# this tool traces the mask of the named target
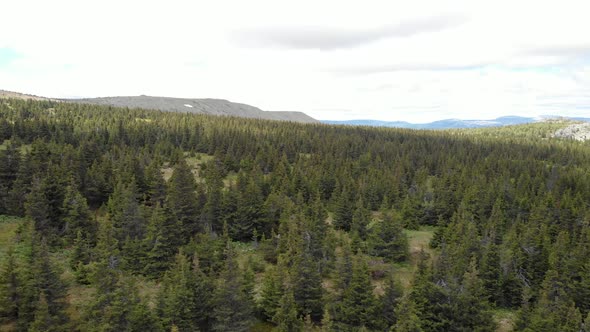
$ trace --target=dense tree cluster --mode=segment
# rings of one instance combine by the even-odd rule
[[[540,139],[537,131],[551,123],[501,130],[502,137],[492,130],[436,132],[301,124],[116,108],[45,101],[0,100],[0,214],[24,217],[16,236],[1,258],[0,286],[0,327],[17,331],[247,331],[265,324],[279,331],[495,331],[494,309],[516,311],[514,328],[519,331],[581,331],[590,325],[590,148],[587,143]],[[409,248],[406,231],[426,227],[435,230],[430,249]],[[416,263],[416,270],[407,286],[401,284],[395,268]],[[70,299],[85,294],[83,304]]]

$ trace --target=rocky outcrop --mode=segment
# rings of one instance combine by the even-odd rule
[[[575,139],[573,140],[583,141],[590,140],[590,123],[576,123],[567,126],[567,127],[560,129],[554,133],[553,137],[562,138]]]

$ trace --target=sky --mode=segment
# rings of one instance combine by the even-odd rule
[[[477,1],[414,1],[278,0],[218,1],[51,0],[21,0],[3,2],[0,23],[0,89],[58,98],[144,95],[196,98],[219,98],[248,104],[271,111],[302,111],[316,118],[329,120],[370,119],[394,121],[426,122],[448,118],[489,119],[506,115],[536,116],[541,115],[590,116],[590,26],[588,1]]]

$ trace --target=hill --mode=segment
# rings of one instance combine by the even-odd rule
[[[3,90],[0,90],[0,98],[15,98],[29,100],[49,100],[111,106],[118,107],[150,109],[171,112],[182,112],[213,115],[220,116],[231,116],[247,118],[297,122],[304,123],[317,123],[317,120],[302,112],[264,111],[256,107],[245,104],[237,103],[221,99],[203,99],[181,98],[147,96],[143,95],[139,96],[125,96],[75,99],[56,99]]]
[[[514,116],[503,116],[495,119],[484,120],[445,119],[427,123],[413,123],[402,121],[390,121],[368,120],[347,120],[343,121],[323,120],[322,122],[327,124],[348,125],[370,126],[379,127],[390,127],[414,129],[431,129],[435,130],[440,129],[482,128],[489,127],[499,127],[503,126],[524,124],[531,123],[553,119],[560,119],[564,117],[556,116],[528,117]],[[577,118],[566,118],[564,119],[579,121],[590,121],[590,118],[575,117]]]
[[[27,100],[50,100],[50,98],[43,97],[27,94],[10,91],[2,90],[0,88],[0,99],[7,98],[15,98]]]
[[[69,99],[65,101],[73,102],[120,107],[150,109],[173,112],[183,112],[221,116],[233,116],[247,118],[289,121],[305,123],[314,123],[318,121],[302,112],[292,112],[264,111],[256,107],[221,99],[199,99],[179,98],[148,96],[143,95],[139,96],[126,96],[94,98],[74,99]]]

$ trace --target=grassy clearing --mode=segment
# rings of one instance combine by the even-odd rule
[[[410,286],[417,268],[417,264],[419,259],[420,251],[423,250],[428,254],[431,260],[436,255],[435,251],[428,246],[433,236],[436,228],[434,227],[425,227],[420,228],[419,230],[405,230],[406,235],[408,236],[409,248],[409,261],[401,264],[396,264],[395,269],[395,273],[403,287],[407,289]]]
[[[25,154],[29,152],[30,152],[31,148],[30,144],[24,144],[19,147],[21,154]],[[6,140],[0,144],[0,151],[5,150],[7,149],[10,144],[11,141],[10,140]]]
[[[493,312],[494,319],[498,325],[497,332],[510,332],[514,330],[514,325],[516,318],[516,312],[511,310],[503,309],[498,309]]]
[[[215,157],[213,156],[202,153],[198,153],[194,156],[186,156],[185,160],[190,168],[191,168],[197,182],[202,182],[202,179],[200,177],[199,172],[202,164],[210,161]],[[161,170],[164,180],[168,181],[172,175],[173,169],[168,161],[166,162]]]
[[[10,245],[18,227],[24,220],[23,218],[8,216],[0,215],[0,262],[2,259],[4,254]]]

